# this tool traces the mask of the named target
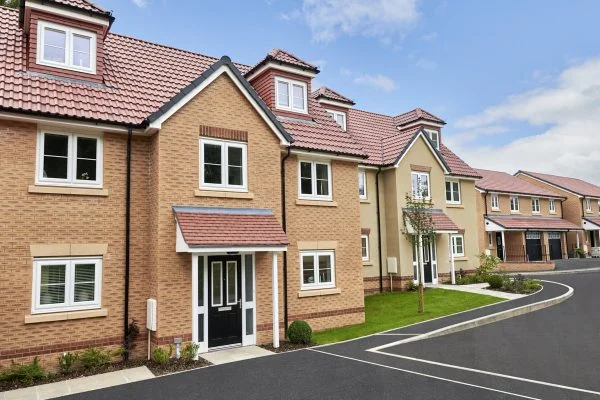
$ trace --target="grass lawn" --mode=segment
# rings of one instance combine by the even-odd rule
[[[495,303],[504,300],[496,297],[449,290],[429,288],[425,292],[425,313],[417,314],[418,297],[416,292],[407,292],[383,293],[365,297],[365,323],[321,331],[313,333],[313,341],[318,344],[332,343],[380,332],[447,315]]]

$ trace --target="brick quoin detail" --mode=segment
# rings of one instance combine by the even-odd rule
[[[199,135],[204,137],[208,137],[221,139],[225,139],[244,142],[248,142],[248,132],[246,131],[217,127],[203,125],[199,125]]]

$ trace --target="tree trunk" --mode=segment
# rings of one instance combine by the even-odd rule
[[[418,234],[417,253],[417,265],[419,278],[418,281],[418,313],[424,313],[424,290],[423,277],[424,267],[422,264],[423,260],[422,255],[422,236]]]

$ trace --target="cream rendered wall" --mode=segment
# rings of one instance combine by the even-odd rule
[[[363,277],[379,277],[379,253],[378,244],[379,240],[377,222],[377,208],[376,181],[377,169],[360,169],[365,171],[367,186],[367,199],[360,199],[360,211],[361,229],[365,228],[370,229],[369,238],[369,261],[363,261]],[[385,191],[383,190],[383,172],[379,175],[380,181],[380,196],[381,232],[385,237],[386,227],[385,198]],[[385,239],[382,243],[383,265],[383,274],[387,275],[387,267],[385,263],[385,255],[387,251]]]
[[[475,188],[475,180],[460,179],[461,201],[461,205],[445,204],[445,213],[457,224],[459,228],[464,230],[464,257],[455,258],[455,270],[457,271],[462,268],[464,270],[471,270],[477,268],[479,264],[478,254],[482,252],[479,250],[480,234],[483,234],[483,239],[487,242],[487,234],[480,229],[477,207],[477,197],[481,195]],[[442,272],[449,271],[449,260],[437,268]],[[448,251],[444,255],[448,257]],[[443,235],[447,239],[447,235]]]

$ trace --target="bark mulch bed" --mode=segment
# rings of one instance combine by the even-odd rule
[[[28,387],[38,385],[57,382],[72,379],[89,376],[143,366],[145,366],[156,376],[208,366],[213,364],[204,359],[200,358],[198,360],[185,362],[181,360],[172,359],[168,364],[162,365],[150,360],[140,359],[133,359],[126,362],[121,361],[107,364],[95,368],[87,369],[76,369],[66,373],[50,373],[43,379],[37,380],[32,383],[12,380],[10,381],[2,380],[0,375],[0,392]]]
[[[314,346],[314,344],[303,344],[297,343],[299,344],[292,343],[285,341],[281,341],[279,348],[274,348],[272,343],[260,346],[265,349],[276,353],[280,353],[308,348]]]

